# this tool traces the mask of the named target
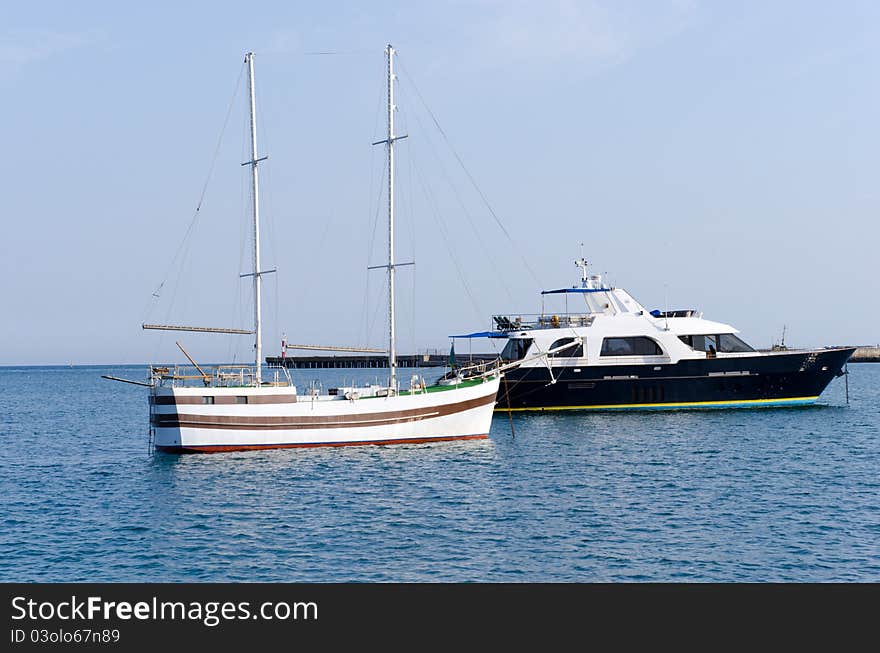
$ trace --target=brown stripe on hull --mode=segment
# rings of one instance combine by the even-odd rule
[[[450,415],[494,403],[495,394],[460,402],[441,406],[368,414],[293,417],[281,416],[238,416],[174,414],[155,414],[151,416],[151,424],[158,428],[186,428],[268,430],[287,430],[333,428],[347,428],[385,426]]]
[[[203,404],[203,396],[213,397],[215,404],[237,404],[237,400],[238,396],[247,396],[247,404],[274,404],[297,403],[298,399],[296,394],[280,395],[212,395],[207,391],[205,395],[191,396],[155,395],[150,397],[150,403],[154,405],[198,405]]]
[[[214,453],[273,449],[296,448],[338,447],[349,446],[382,446],[400,444],[415,444],[450,441],[487,439],[489,434],[480,434],[476,435],[425,437],[421,438],[391,439],[372,441],[341,442],[327,443],[293,443],[258,445],[234,445],[156,446],[157,450],[167,453]]]

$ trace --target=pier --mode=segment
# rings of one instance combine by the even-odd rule
[[[860,362],[880,362],[880,345],[875,346],[859,346],[854,353],[849,362],[855,363]]]

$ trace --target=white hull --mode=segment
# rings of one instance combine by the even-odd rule
[[[435,389],[425,392],[387,397],[348,399],[333,396],[297,397],[290,387],[243,387],[239,388],[157,387],[150,393],[151,424],[157,449],[170,452],[210,452],[270,448],[389,444],[484,438],[488,436],[500,378]]]

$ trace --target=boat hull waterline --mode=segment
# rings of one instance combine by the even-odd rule
[[[267,396],[266,388],[212,388],[170,387],[156,388],[151,395],[151,422],[155,447],[161,451],[173,453],[213,452],[281,448],[407,444],[456,440],[485,439],[488,435],[500,379],[496,377],[482,382],[435,388],[428,392],[382,397],[350,399],[290,395],[290,388],[280,388]],[[259,403],[249,403],[249,399],[258,397]],[[212,403],[202,403],[208,397]]]

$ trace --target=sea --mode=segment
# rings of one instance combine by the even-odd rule
[[[880,582],[880,364],[849,364],[850,375],[836,380],[812,407],[618,412],[495,413],[489,440],[457,443],[280,450],[183,456],[155,453],[148,449],[147,389],[101,379],[103,374],[143,380],[144,366],[0,367],[0,582],[241,582]],[[300,392],[315,381],[325,386],[374,379],[378,370],[293,370]],[[428,380],[439,371],[422,369]]]

